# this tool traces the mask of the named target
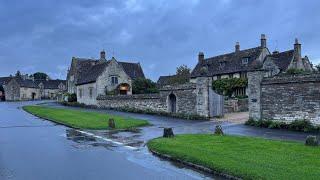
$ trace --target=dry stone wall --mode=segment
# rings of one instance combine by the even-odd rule
[[[252,91],[249,95],[249,110],[251,118],[256,119],[276,120],[289,122],[300,119],[306,119],[315,124],[320,124],[320,74],[311,74],[307,75],[303,74],[299,75],[284,75],[260,79],[263,74],[262,72],[254,72],[249,79],[249,87]]]

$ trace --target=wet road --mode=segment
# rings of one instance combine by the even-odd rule
[[[85,179],[213,179],[222,179],[205,174],[161,160],[148,152],[145,143],[150,139],[161,136],[163,127],[173,127],[175,133],[209,133],[213,132],[215,123],[211,121],[191,121],[148,115],[102,110],[86,109],[82,109],[88,111],[98,111],[144,119],[149,121],[154,125],[132,132],[85,131],[76,130],[55,124],[51,122],[39,119],[23,111],[20,106],[32,103],[40,103],[38,102],[18,102],[14,103],[4,102],[0,102],[0,179]],[[308,134],[274,130],[262,129],[240,125],[236,125],[227,123],[222,123],[224,131],[228,134],[255,136],[276,139],[281,139],[303,141]],[[55,103],[48,103],[47,106],[62,107]]]
[[[66,179],[71,180],[75,179],[80,180],[89,179],[91,180],[100,179],[196,179],[210,178],[210,177],[182,167],[178,167],[168,162],[160,160],[149,153],[144,146],[136,149],[129,149],[123,146],[97,138],[84,135],[72,129],[49,122],[35,117],[25,112],[20,108],[22,105],[29,104],[28,102],[11,103],[7,102],[0,102],[0,180],[44,180],[51,180]]]

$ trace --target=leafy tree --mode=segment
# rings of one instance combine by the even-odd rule
[[[143,94],[158,93],[159,91],[156,86],[156,83],[152,81],[149,79],[142,78],[138,78],[134,80],[132,84],[132,90],[133,94]]]
[[[217,93],[225,95],[231,97],[233,92],[238,88],[242,88],[246,87],[248,82],[246,78],[230,78],[226,79],[222,79],[216,80],[212,82],[212,87]]]
[[[315,66],[316,70],[319,71],[320,71],[320,64],[319,64]]]
[[[37,72],[32,75],[30,76],[33,76],[35,80],[46,80],[48,76],[49,79],[49,76],[45,73],[41,72]]]
[[[176,75],[172,76],[169,80],[169,83],[167,84],[183,84],[187,82],[189,82],[190,77],[191,73],[191,69],[189,68],[185,65],[182,65],[178,67],[177,66]]]
[[[15,75],[17,77],[21,77],[21,72],[18,70]]]

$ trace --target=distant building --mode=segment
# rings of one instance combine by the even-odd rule
[[[143,71],[139,63],[135,63],[123,62],[118,61],[113,57],[109,60],[106,59],[105,51],[100,52],[100,59],[72,58],[71,65],[67,75],[67,81],[68,93],[77,93],[77,100],[79,103],[92,104],[96,104],[96,99],[98,95],[113,94],[132,94],[132,80],[139,78],[145,78]]]
[[[283,72],[291,68],[301,69],[310,71],[312,69],[312,65],[309,60],[307,56],[301,59],[301,44],[296,40],[293,50],[288,51],[280,53],[276,52],[271,54],[267,47],[267,43],[266,36],[262,33],[260,41],[260,46],[248,49],[241,50],[239,42],[236,43],[234,52],[229,53],[207,58],[205,58],[204,53],[200,52],[198,56],[198,63],[191,73],[191,82],[195,81],[196,77],[208,77],[212,81],[225,78],[247,78],[248,71],[255,69],[263,68],[267,70],[271,70],[273,75]],[[233,96],[242,96],[247,94],[246,89],[248,88],[239,88],[234,91]]]
[[[26,78],[22,76],[20,77],[4,77],[5,81],[3,83],[3,90],[5,90],[1,93],[4,94],[4,99],[8,101],[33,100],[48,99],[55,99],[62,98],[63,93],[66,91],[66,81],[64,80],[38,80],[26,79]]]

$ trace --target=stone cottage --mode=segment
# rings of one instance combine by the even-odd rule
[[[139,78],[145,78],[143,71],[139,63],[135,63],[123,62],[118,61],[113,57],[109,60],[106,59],[105,51],[101,51],[99,60],[94,59],[72,58],[71,66],[68,72],[67,78],[68,90],[69,93],[77,93],[77,102],[89,105],[95,105],[97,104],[96,100],[99,95],[103,95],[108,94],[113,95],[117,94],[122,95],[128,95],[132,94],[132,80]]]
[[[247,73],[254,67],[258,64],[262,64],[266,56],[271,55],[267,47],[267,43],[266,36],[262,33],[260,41],[260,46],[252,48],[241,50],[239,42],[236,43],[235,47],[234,52],[229,53],[207,58],[205,58],[204,53],[200,52],[198,56],[198,62],[196,66],[193,70],[191,74],[191,82],[194,81],[198,77],[208,77],[212,81],[225,78],[247,78]],[[241,88],[234,91],[234,96],[241,96],[246,95],[246,88]]]
[[[62,98],[62,96],[66,89],[66,81],[64,80],[40,80],[26,79],[22,77],[9,77],[3,85],[4,92],[5,96],[5,100],[10,101],[30,100],[51,99],[55,99]]]

